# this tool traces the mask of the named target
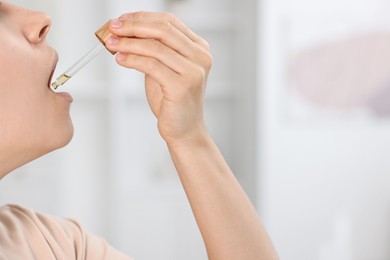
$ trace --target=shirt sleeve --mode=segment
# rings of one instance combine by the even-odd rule
[[[0,208],[0,259],[65,259],[88,260],[132,260],[132,258],[123,254],[109,245],[104,239],[93,235],[85,231],[77,221],[58,218],[35,212],[31,210],[15,205],[8,205]]]

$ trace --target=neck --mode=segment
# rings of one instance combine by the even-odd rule
[[[1,179],[14,170],[39,157],[41,155],[28,153],[27,152],[19,151],[16,149],[8,148],[10,149],[2,149],[5,147],[1,147],[0,150],[0,179]]]

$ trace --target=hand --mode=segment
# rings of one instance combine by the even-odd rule
[[[145,74],[145,83],[147,99],[152,111],[158,119],[158,129],[161,135],[168,144],[173,144],[182,142],[195,141],[207,132],[204,122],[203,113],[204,94],[207,79],[212,63],[212,58],[209,52],[208,43],[193,32],[173,15],[165,13],[136,12],[124,14],[120,18],[111,21],[109,28],[114,37],[107,40],[107,49],[117,52],[116,59],[117,63],[125,67],[135,69]]]

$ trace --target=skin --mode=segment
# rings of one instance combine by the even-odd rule
[[[64,146],[70,141],[73,134],[73,128],[69,113],[71,97],[64,93],[56,94],[48,88],[48,81],[58,58],[56,52],[46,43],[46,37],[51,25],[51,19],[43,13],[31,11],[3,2],[0,6],[0,57],[0,126],[0,178],[16,168],[51,151]]]
[[[113,19],[109,27],[114,36],[107,40],[107,48],[118,53],[115,58],[118,64],[125,67],[138,70],[144,73],[146,94],[151,109],[158,121],[158,129],[162,137],[166,142],[191,206],[206,246],[209,259],[216,260],[242,259],[249,260],[269,260],[278,259],[272,244],[263,227],[255,209],[238,183],[207,131],[203,116],[204,93],[208,75],[212,64],[212,59],[207,42],[195,34],[171,14],[138,12],[124,14],[118,19]],[[67,93],[56,94],[49,89],[50,76],[57,59],[56,53],[45,41],[51,24],[50,19],[44,13],[34,12],[3,2],[0,6],[0,31],[3,35],[0,39],[0,68],[2,72],[0,78],[0,177],[36,158],[65,145],[71,140],[73,129],[69,113],[71,98]]]

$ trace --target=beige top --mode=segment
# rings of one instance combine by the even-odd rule
[[[60,260],[65,259],[90,260],[131,260],[132,258],[124,255],[108,245],[105,240],[87,233],[76,221],[58,218],[34,212],[34,211],[14,205],[0,206],[0,260],[30,259],[47,260],[56,259]]]

